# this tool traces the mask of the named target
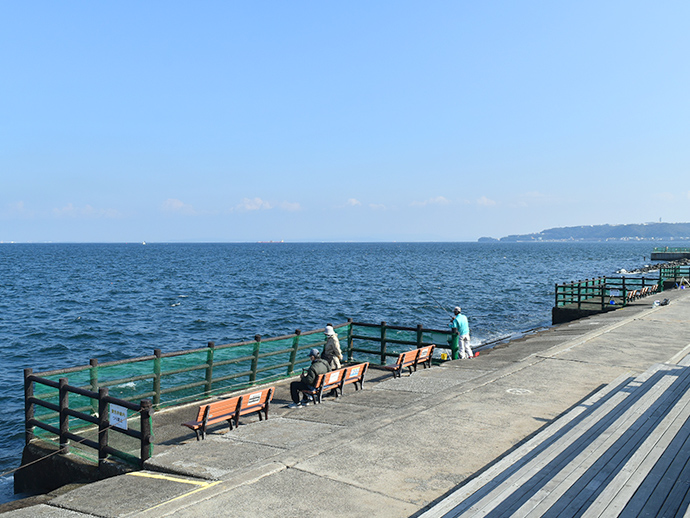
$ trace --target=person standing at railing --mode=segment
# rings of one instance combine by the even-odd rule
[[[326,343],[323,350],[322,358],[329,363],[331,370],[336,370],[341,368],[341,362],[343,357],[338,337],[331,324],[328,324],[325,329]]]
[[[461,307],[454,307],[454,315],[455,315],[450,324],[451,328],[457,329],[460,340],[460,357],[463,359],[468,359],[474,357],[470,344],[470,331],[467,317],[461,314]]]
[[[291,382],[290,386],[291,398],[293,402],[287,407],[292,408],[298,408],[309,405],[309,400],[306,396],[300,403],[300,392],[303,390],[313,390],[319,375],[324,374],[330,371],[330,367],[326,361],[321,358],[318,349],[312,348],[309,352],[309,356],[312,362],[306,373],[302,374],[300,380]]]

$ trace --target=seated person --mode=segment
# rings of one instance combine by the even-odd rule
[[[290,387],[291,396],[293,403],[289,404],[289,408],[298,408],[309,404],[309,400],[306,396],[300,404],[300,391],[305,390],[313,390],[317,379],[320,374],[324,374],[330,371],[330,367],[326,361],[320,358],[320,354],[318,349],[314,348],[309,351],[309,356],[312,362],[306,373],[303,373],[300,380],[291,382]]]

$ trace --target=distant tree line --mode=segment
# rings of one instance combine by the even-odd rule
[[[493,241],[508,242],[561,241],[594,241],[617,240],[690,240],[690,223],[645,223],[647,224],[598,225],[552,228],[534,234],[511,235],[497,239],[486,237],[479,238],[479,242],[489,242]]]

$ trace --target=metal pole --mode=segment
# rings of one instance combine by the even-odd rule
[[[98,452],[99,464],[99,470],[107,457],[106,448],[108,444],[108,433],[109,425],[108,404],[106,401],[108,394],[108,387],[103,387],[98,390],[99,395],[98,404],[98,425],[99,429],[98,434],[98,442],[99,448]]]
[[[65,454],[69,453],[69,440],[66,435],[69,433],[69,416],[67,412],[69,405],[69,393],[67,389],[68,382],[67,378],[59,378],[59,430],[60,434],[59,438],[60,450],[59,450],[61,454]]]
[[[161,383],[162,361],[162,353],[161,349],[154,349],[154,361],[153,365],[154,369],[153,386],[154,398],[153,402],[157,407],[160,403],[161,397]]]
[[[385,365],[386,363],[386,348],[387,350],[386,341],[386,322],[384,321],[382,322],[381,323],[381,365]]]
[[[33,369],[29,368],[24,368],[24,392],[25,414],[25,443],[28,444],[34,439],[34,427],[29,424],[34,418],[34,404],[30,401],[34,394],[34,383],[28,379],[33,374]]]
[[[206,380],[205,391],[205,396],[209,396],[212,390],[213,376],[213,368],[214,358],[215,344],[212,340],[208,342],[207,357],[207,364],[205,380]]]
[[[153,410],[151,400],[145,399],[140,401],[140,413],[141,423],[140,427],[141,431],[141,466],[143,467],[145,461],[151,457],[153,448],[152,423],[152,418]]]
[[[299,347],[299,342],[301,333],[301,329],[297,329],[294,336],[293,341],[292,350],[290,356],[288,370],[287,374],[290,375],[294,372],[294,368],[297,356],[297,352]]]
[[[90,379],[91,391],[98,392],[99,382],[98,363],[98,359],[92,358],[94,359],[90,359],[90,369],[89,373],[90,375]],[[99,411],[99,406],[97,400],[91,399],[92,412],[95,414]]]
[[[257,334],[255,337],[255,342],[253,352],[253,357],[251,366],[250,383],[256,381],[256,377],[258,366],[258,358],[260,350],[261,335]]]

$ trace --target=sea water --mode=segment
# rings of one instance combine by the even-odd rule
[[[209,340],[220,344],[251,340],[257,333],[266,338],[325,327],[326,323],[362,322],[447,329],[453,306],[461,305],[469,320],[473,345],[549,325],[556,283],[614,274],[621,269],[631,271],[648,263],[653,246],[649,243],[571,243],[263,243],[225,244],[0,244],[0,349],[3,367],[0,372],[0,503],[12,499],[12,471],[19,466],[24,439],[23,418],[23,369],[29,367],[39,371],[87,364],[92,357],[102,362],[152,354],[156,347],[169,352],[205,346]]]

